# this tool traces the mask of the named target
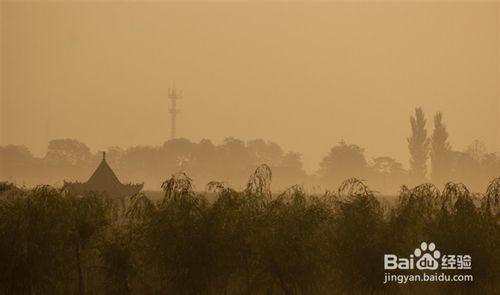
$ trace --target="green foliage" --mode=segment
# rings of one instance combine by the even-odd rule
[[[251,176],[247,187],[241,192],[222,182],[212,181],[206,187],[215,197],[213,202],[208,202],[206,196],[195,192],[190,177],[178,173],[163,183],[164,198],[154,202],[142,192],[133,197],[118,218],[111,212],[121,207],[103,195],[73,196],[47,186],[41,186],[30,190],[17,188],[10,183],[0,183],[0,294],[286,294],[405,293],[403,285],[383,286],[383,255],[388,252],[407,256],[421,241],[434,241],[443,252],[470,254],[473,258],[474,282],[467,284],[412,285],[412,291],[442,293],[472,292],[494,294],[499,289],[500,225],[498,218],[499,179],[492,180],[484,195],[473,195],[464,184],[447,183],[442,191],[431,184],[423,184],[410,189],[403,186],[397,203],[389,208],[382,207],[375,194],[363,181],[353,178],[343,181],[336,191],[318,195],[307,194],[300,185],[293,186],[276,195],[270,193],[271,170],[266,166],[261,166]]]
[[[245,191],[248,195],[253,195],[265,198],[271,198],[271,192],[270,188],[272,177],[272,172],[269,166],[265,164],[259,166],[251,176],[247,184]]]
[[[383,213],[378,201],[374,196],[372,191],[362,182],[355,178],[351,178],[344,181],[338,189],[336,202],[339,209],[338,214],[335,218],[335,225],[336,229],[333,233],[334,240],[332,252],[334,253],[334,262],[339,273],[339,281],[342,292],[346,292],[354,287],[365,292],[370,292],[376,289],[380,284],[380,279],[383,275],[383,268],[380,267],[380,262],[384,252],[382,247],[383,228],[384,224],[383,219]]]
[[[96,234],[98,230],[107,224],[106,211],[103,198],[95,195],[82,198],[77,198],[73,196],[66,196],[60,191],[48,186],[39,186],[31,190],[25,191],[12,188],[0,194],[0,254],[3,267],[0,271],[0,289],[12,294],[27,293],[64,293],[71,292],[76,284],[80,293],[84,291],[82,272],[82,256],[88,249],[92,239]]]

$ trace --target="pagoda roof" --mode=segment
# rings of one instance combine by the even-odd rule
[[[138,193],[142,188],[144,184],[122,184],[105,159],[105,154],[103,151],[103,157],[101,162],[86,183],[65,183],[65,187],[71,191],[77,193],[82,193],[90,191],[106,193],[114,197],[124,197]]]

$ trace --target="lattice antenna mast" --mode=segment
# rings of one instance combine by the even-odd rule
[[[182,98],[182,91],[177,91],[174,86],[174,88],[168,90],[169,99],[171,100],[171,106],[169,112],[171,115],[171,139],[175,139],[176,137],[176,122],[177,114],[179,114],[181,110],[177,108],[177,100]]]

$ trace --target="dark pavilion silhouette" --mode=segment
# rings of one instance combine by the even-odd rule
[[[103,152],[103,157],[101,162],[86,183],[76,182],[64,182],[63,188],[72,194],[83,195],[90,192],[103,193],[111,197],[122,199],[126,197],[131,196],[139,192],[143,188],[143,184],[122,184],[119,180],[114,172],[108,164],[105,157],[105,152]]]

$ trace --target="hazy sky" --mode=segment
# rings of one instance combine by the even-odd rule
[[[228,135],[244,139],[262,138],[275,141],[285,149],[301,152],[307,169],[312,172],[331,146],[343,139],[366,148],[368,157],[391,155],[407,164],[408,156],[406,138],[409,134],[409,117],[415,106],[423,106],[432,130],[432,113],[442,110],[453,148],[462,150],[474,139],[482,140],[490,151],[500,151],[500,3],[454,4],[330,4],[320,3],[310,4],[148,3],[37,3],[1,3],[1,144],[24,144],[40,156],[44,153],[49,140],[55,138],[76,138],[86,143],[95,151],[111,146],[160,145],[169,137],[168,88],[174,83],[184,90],[184,99],[178,103],[182,109],[178,122],[178,135],[196,141],[206,137],[219,144]]]

